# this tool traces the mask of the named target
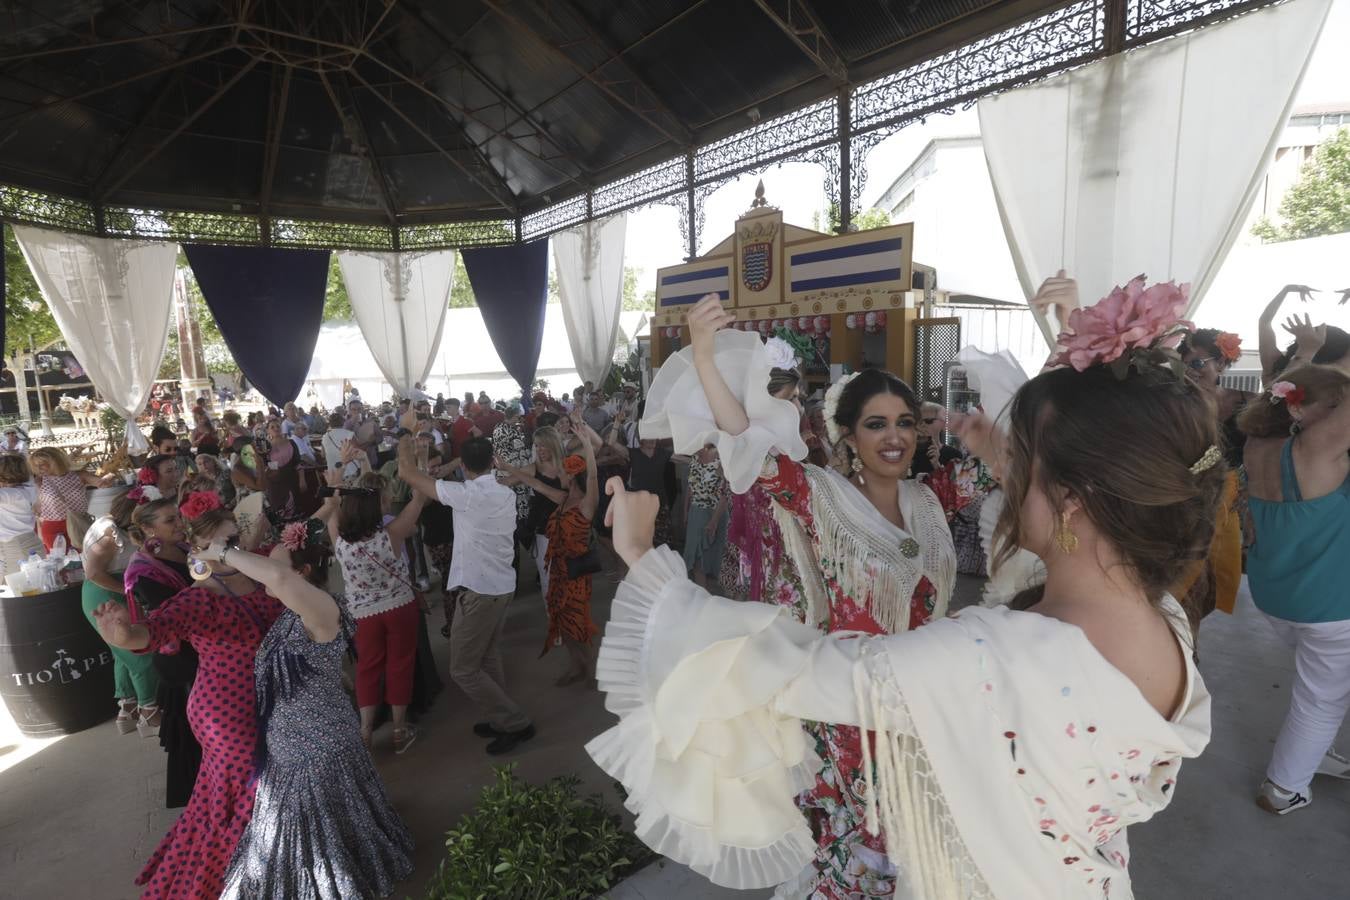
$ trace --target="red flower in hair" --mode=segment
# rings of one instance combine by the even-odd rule
[[[138,483],[142,485],[157,485],[159,477],[157,469],[146,466],[138,470],[137,477]]]
[[[573,454],[566,457],[563,462],[563,470],[570,476],[575,477],[586,470],[586,462],[581,456]]]
[[[1215,341],[1217,347],[1224,359],[1230,363],[1238,361],[1241,356],[1241,339],[1237,334],[1222,332],[1217,337]]]
[[[218,494],[213,491],[201,491],[190,493],[180,506],[181,513],[187,520],[195,520],[206,512],[212,510],[222,508],[222,503]]]
[[[307,524],[301,520],[287,524],[282,532],[280,543],[289,551],[300,551],[304,549],[308,537]]]

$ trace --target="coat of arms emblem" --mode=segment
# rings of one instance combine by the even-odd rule
[[[764,290],[772,279],[772,253],[773,245],[770,241],[742,244],[741,275],[743,286],[752,293]]]

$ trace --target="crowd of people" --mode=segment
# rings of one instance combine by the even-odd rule
[[[157,738],[166,751],[166,805],[185,809],[138,879],[148,897],[387,896],[411,870],[411,840],[373,764],[385,720],[396,756],[417,743],[419,718],[440,688],[427,628],[438,592],[452,679],[480,712],[472,731],[496,757],[536,737],[533,701],[509,688],[502,633],[518,584],[538,578],[544,654],[562,648],[557,685],[605,690],[623,722],[587,747],[629,789],[643,840],[725,885],[769,886],[790,897],[919,897],[1092,894],[1129,881],[1124,826],[1155,815],[1169,802],[1180,764],[1207,744],[1209,695],[1195,665],[1202,619],[1216,609],[1232,612],[1244,571],[1256,604],[1297,653],[1297,683],[1257,803],[1279,815],[1307,806],[1315,774],[1350,777],[1350,762],[1330,747],[1350,702],[1350,600],[1337,584],[1335,561],[1350,545],[1350,424],[1341,402],[1350,380],[1350,335],[1293,315],[1284,323],[1294,342],[1281,349],[1274,324],[1294,284],[1274,299],[1261,322],[1262,392],[1244,394],[1221,383],[1242,352],[1238,336],[1181,322],[1185,289],[1135,281],[1085,309],[1064,272],[1045,282],[1032,305],[1061,321],[1061,339],[1044,372],[1030,379],[980,354],[964,360],[974,380],[990,386],[983,413],[950,412],[891,373],[871,368],[812,387],[790,342],[728,328],[735,316],[707,297],[689,315],[691,346],[668,359],[646,393],[628,381],[608,396],[589,382],[562,399],[432,398],[419,383],[402,399],[370,405],[352,389],[341,408],[214,414],[203,399],[152,429],[132,487],[90,522],[86,489],[116,481],[75,470],[59,449],[0,448],[0,564],[10,573],[36,549],[64,543],[84,552],[84,612],[113,650],[118,731]],[[591,605],[595,577],[622,576],[603,644]],[[958,572],[988,577],[982,606],[950,611]],[[686,699],[678,710],[650,703],[670,678]]]

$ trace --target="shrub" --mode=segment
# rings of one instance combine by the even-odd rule
[[[476,808],[446,834],[447,859],[443,860],[427,895],[432,900],[582,900],[608,890],[615,882],[651,859],[654,855],[623,827],[619,816],[609,810],[598,795],[583,800],[578,797],[579,779],[573,776],[557,776],[541,786],[529,784],[515,775],[513,766],[496,769],[495,782],[484,789]]]

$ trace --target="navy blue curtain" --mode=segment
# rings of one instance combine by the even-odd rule
[[[184,250],[212,315],[243,374],[271,403],[280,406],[299,397],[310,367],[322,319],[330,256],[329,251],[198,245],[184,245]]]
[[[535,375],[542,342],[547,298],[547,279],[548,241],[542,240],[519,245],[462,250],[463,260],[476,299],[495,349],[509,373],[521,387],[522,395],[528,399]]]

